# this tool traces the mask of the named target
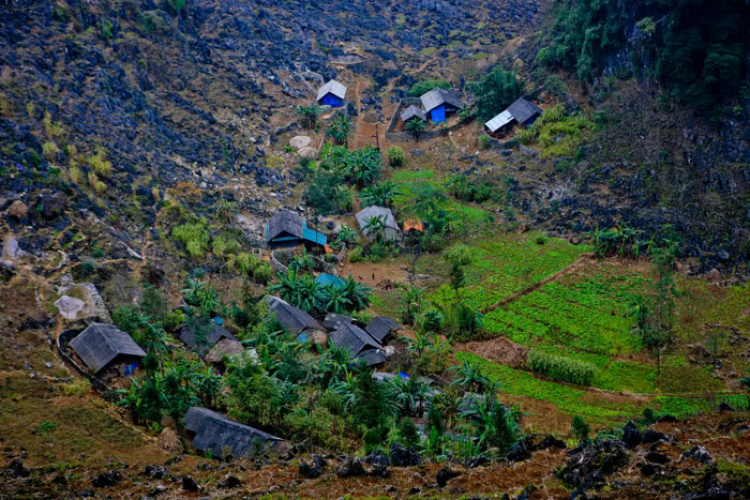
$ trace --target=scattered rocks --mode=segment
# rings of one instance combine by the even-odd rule
[[[25,468],[21,460],[17,458],[11,461],[8,465],[5,470],[6,475],[13,478],[28,477],[31,473],[30,469]]]
[[[475,457],[471,457],[466,460],[466,467],[471,468],[476,468],[484,465],[488,463],[488,459],[484,456],[479,456]]]
[[[641,443],[648,444],[655,443],[659,441],[666,441],[667,437],[664,433],[651,429],[647,429],[642,435]]]
[[[522,439],[512,447],[506,456],[507,459],[512,462],[517,462],[525,460],[531,457],[531,450],[529,444],[526,439]]]
[[[609,440],[611,441],[597,442],[589,445],[582,450],[572,455],[560,472],[560,477],[567,483],[576,487],[599,484],[603,480],[602,476],[613,473],[619,468],[627,464],[629,460],[625,446],[621,441]]]
[[[143,473],[148,477],[153,480],[161,480],[165,478],[167,473],[166,468],[154,465],[147,465]]]
[[[551,448],[565,449],[566,447],[565,442],[551,435],[547,435],[537,446],[537,449],[540,450]]]
[[[364,476],[366,472],[359,459],[355,457],[347,459],[342,466],[336,469],[336,474],[340,477],[357,477]]]
[[[122,480],[122,476],[119,471],[115,470],[116,471],[108,471],[101,473],[94,478],[92,485],[97,488],[103,488],[113,486],[117,484]]]
[[[322,475],[328,463],[321,456],[317,455],[313,455],[310,461],[301,461],[299,468],[299,473],[303,476],[311,479],[316,478]]]
[[[686,458],[692,458],[697,460],[704,464],[712,462],[712,457],[708,451],[704,447],[699,445],[686,452],[684,452],[682,456]]]
[[[391,447],[390,454],[391,463],[395,466],[400,467],[404,467],[420,465],[422,461],[421,457],[418,452],[406,448],[396,441]]]
[[[450,480],[460,475],[460,473],[452,470],[446,467],[439,470],[436,477],[436,480],[439,487],[445,487]]]

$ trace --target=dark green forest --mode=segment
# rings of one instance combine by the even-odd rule
[[[675,100],[690,105],[703,112],[710,112],[726,99],[736,97],[742,89],[747,77],[748,44],[750,27],[750,0],[558,0],[557,11],[551,43],[539,52],[538,60],[547,66],[574,70],[582,81],[590,81],[602,73],[608,57],[629,45],[629,59],[639,76],[657,79]]]

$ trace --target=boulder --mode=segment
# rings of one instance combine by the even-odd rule
[[[300,149],[298,152],[299,156],[303,157],[304,158],[313,158],[317,157],[318,153],[318,152],[315,148],[311,147],[307,147]]]
[[[603,476],[613,473],[619,468],[627,464],[629,460],[625,446],[622,442],[614,440],[597,442],[584,447],[573,453],[567,463],[560,471],[559,475],[567,484],[577,487],[588,488],[603,482]]]
[[[289,140],[289,145],[293,148],[300,150],[309,147],[312,141],[312,139],[308,136],[295,136]]]
[[[437,473],[436,480],[439,487],[445,487],[450,480],[460,475],[461,474],[451,469],[446,467],[447,468],[440,469]]]
[[[62,317],[68,320],[76,320],[79,312],[83,309],[85,304],[82,300],[65,295],[62,295],[54,304],[58,309]]]
[[[391,463],[395,466],[400,467],[404,467],[420,465],[422,460],[420,454],[416,451],[405,448],[400,443],[396,442],[391,446],[390,455]]]
[[[175,431],[166,426],[159,436],[158,441],[160,448],[169,454],[174,455],[180,455],[183,451],[183,445],[179,437]]]
[[[566,448],[565,442],[551,435],[546,436],[537,446],[537,450],[542,450],[550,448],[557,448],[562,449]]]
[[[669,457],[665,454],[657,452],[649,452],[644,458],[649,462],[654,463],[662,465],[667,463],[670,461]]]
[[[622,441],[628,448],[633,449],[642,442],[642,437],[640,432],[637,427],[632,421],[628,421],[623,430],[623,434]]]
[[[649,444],[657,442],[662,440],[666,440],[667,436],[663,433],[652,429],[648,429],[643,433],[641,442],[644,444]]]
[[[25,468],[21,460],[17,458],[11,461],[6,468],[6,474],[10,477],[18,478],[23,477],[28,477],[31,473],[30,469]]]
[[[28,215],[29,210],[25,203],[19,200],[17,200],[12,203],[8,209],[8,215],[12,218],[18,221],[25,219]]]
[[[200,490],[200,488],[196,481],[192,477],[187,475],[183,475],[181,480],[182,484],[182,489],[186,491],[192,492],[196,492]]]
[[[96,476],[92,482],[93,487],[102,488],[117,485],[122,479],[121,473],[116,470],[114,471],[106,471]]]
[[[364,476],[366,472],[359,459],[355,457],[354,459],[350,458],[345,461],[343,465],[336,469],[336,474],[340,477],[357,477]]]
[[[229,474],[219,483],[218,487],[221,489],[231,489],[236,488],[242,485],[242,481],[234,475]]]

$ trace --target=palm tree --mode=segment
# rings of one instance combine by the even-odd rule
[[[363,229],[363,232],[372,240],[377,243],[381,243],[385,240],[385,236],[387,227],[385,216],[379,215],[370,218]]]
[[[417,360],[421,359],[423,352],[429,348],[434,346],[434,336],[421,332],[417,332],[414,339],[403,337],[407,344],[407,350],[416,356]]]
[[[348,138],[352,131],[352,122],[348,115],[344,112],[338,112],[334,118],[328,131],[328,135],[332,137],[339,145],[343,144],[348,149]]]
[[[424,299],[424,294],[423,290],[414,286],[410,286],[405,289],[404,304],[404,308],[402,312],[402,322],[408,325],[413,325],[417,316],[421,311]]]
[[[366,309],[370,304],[370,300],[372,293],[372,289],[368,286],[355,281],[350,274],[342,288],[342,289],[346,297],[351,303],[352,310],[357,311]]]
[[[314,312],[318,307],[322,298],[322,290],[320,284],[315,281],[310,275],[301,275],[296,271],[291,269],[284,273],[279,275],[280,280],[269,287],[269,293],[278,295],[284,300],[297,307],[309,313]]]
[[[297,108],[302,117],[303,122],[307,128],[312,129],[316,127],[319,111],[319,106],[315,103],[308,106],[301,105]]]
[[[392,182],[382,182],[366,187],[360,194],[360,199],[364,208],[375,205],[380,206],[389,207],[393,205],[394,199],[399,192],[397,186]]]
[[[342,314],[348,311],[352,303],[348,297],[346,291],[340,286],[329,284],[323,288],[323,307],[326,312],[332,312],[338,314]]]
[[[471,363],[467,361],[463,361],[461,365],[452,367],[450,370],[457,371],[458,377],[455,382],[457,384],[465,388],[469,391],[480,392],[484,389],[492,386],[491,382],[487,376],[482,373],[478,363]]]
[[[415,140],[419,141],[419,138],[424,131],[426,127],[425,122],[415,117],[405,122],[405,130],[414,136]]]

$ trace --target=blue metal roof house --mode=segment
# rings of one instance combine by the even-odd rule
[[[454,92],[444,89],[438,88],[423,94],[420,98],[425,112],[429,115],[434,124],[440,123],[446,121],[447,115],[462,108],[464,106]]]
[[[318,90],[317,99],[318,104],[324,106],[329,106],[334,108],[341,107],[344,105],[347,88],[342,84],[335,80],[331,80],[325,84]]]
[[[266,239],[268,246],[272,249],[287,247],[293,247],[303,244],[309,247],[325,247],[327,244],[327,236],[308,227],[306,222],[302,217],[291,211],[280,211],[275,214],[267,224],[266,231]]]

